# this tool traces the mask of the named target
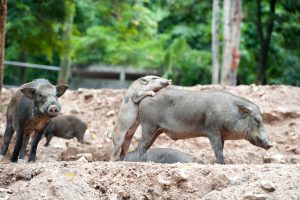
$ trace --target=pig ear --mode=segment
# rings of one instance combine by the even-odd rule
[[[20,91],[28,98],[32,100],[34,100],[36,92],[36,89],[35,88],[27,87],[26,88],[22,88]]]
[[[147,85],[148,83],[148,81],[144,78],[140,78],[138,81],[139,83],[143,85]]]
[[[240,113],[241,113],[243,117],[245,117],[251,113],[252,111],[250,108],[244,105],[238,104],[237,107],[238,105],[238,109]]]
[[[57,85],[56,88],[57,92],[56,96],[59,97],[61,97],[69,87],[70,86],[66,85],[62,84],[63,85]]]

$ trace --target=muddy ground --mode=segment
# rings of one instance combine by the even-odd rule
[[[39,145],[37,155],[38,159],[36,163],[10,163],[8,159],[13,147],[13,141],[10,147],[4,162],[0,164],[0,199],[159,199],[264,199],[300,199],[300,88],[287,86],[252,86],[225,87],[219,86],[196,86],[185,89],[202,91],[213,90],[220,90],[230,92],[249,99],[260,107],[265,123],[265,127],[275,147],[267,151],[254,146],[244,140],[226,141],[224,151],[226,166],[215,164],[215,158],[209,142],[207,138],[197,138],[173,141],[163,134],[156,141],[151,148],[166,147],[174,148],[189,154],[194,158],[202,160],[205,164],[171,164],[108,162],[113,143],[103,134],[108,130],[112,130],[124,90],[118,90],[104,89],[100,90],[82,89],[67,92],[60,100],[63,114],[72,114],[78,116],[88,123],[88,129],[85,135],[85,139],[89,144],[79,144],[76,139],[66,140],[59,138],[53,138],[49,147],[44,147],[45,139],[42,139]],[[6,107],[14,89],[4,89],[1,99],[0,115],[0,144],[1,146],[5,127],[5,115]],[[130,151],[135,148],[140,138],[140,128],[136,132]]]

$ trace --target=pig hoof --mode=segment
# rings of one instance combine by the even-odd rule
[[[32,157],[34,158],[29,158],[28,162],[33,163],[36,161],[36,158]]]
[[[0,161],[1,163],[4,159],[4,156],[2,155],[0,155]]]
[[[149,96],[155,96],[155,92],[151,91],[147,91],[149,92],[145,93]]]
[[[17,157],[11,157],[10,160],[11,162],[16,163],[18,159]]]

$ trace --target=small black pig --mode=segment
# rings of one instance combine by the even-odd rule
[[[87,128],[87,124],[77,117],[72,115],[60,115],[56,117],[52,119],[51,119],[45,128],[44,133],[46,137],[46,141],[45,146],[48,146],[53,136],[54,136],[67,139],[71,139],[75,137],[76,137],[79,142],[82,143],[84,142],[83,137],[84,139],[84,134]]]
[[[59,114],[61,107],[57,100],[61,96],[62,96],[69,87],[66,85],[60,85],[54,86],[45,79],[37,79],[33,81],[22,85],[12,97],[8,106],[6,116],[7,121],[3,143],[0,153],[0,161],[3,159],[7,151],[9,144],[15,130],[16,132],[16,141],[14,149],[10,159],[13,162],[17,162],[19,154],[20,152],[20,160],[25,158],[26,149],[31,133],[34,133],[29,157],[29,161],[35,162],[36,158],[36,150],[46,125],[51,118],[55,117]]]

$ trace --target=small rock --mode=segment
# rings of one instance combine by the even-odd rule
[[[267,195],[265,194],[247,194],[242,198],[245,200],[263,200],[267,199]]]
[[[296,152],[297,148],[297,145],[287,145],[286,147],[286,151],[295,152]]]
[[[3,192],[10,194],[11,194],[14,192],[10,189],[0,188],[0,193],[5,193]]]
[[[271,163],[272,161],[272,159],[270,155],[267,155],[263,157],[263,162],[266,163]]]
[[[170,186],[172,182],[163,177],[158,177],[157,181],[159,182],[157,183],[160,183],[164,189],[168,189]]]
[[[25,169],[21,171],[16,174],[16,180],[30,180],[32,177],[32,171],[29,169]]]
[[[84,95],[84,100],[90,100],[95,96],[92,94],[88,94]]]
[[[111,111],[107,112],[106,117],[109,117],[114,116],[115,112],[114,110],[109,110]]]
[[[293,157],[289,159],[289,163],[295,164],[299,164],[300,162],[300,157],[296,156],[294,157]]]
[[[76,161],[84,163],[88,163],[88,162],[84,156],[82,156]]]
[[[81,111],[77,108],[74,108],[70,110],[70,113],[75,114],[81,113],[79,112]]]
[[[276,187],[275,189],[275,184],[272,182],[268,180],[264,180],[266,181],[261,181],[261,187],[265,190],[269,192],[271,192],[275,191]]]
[[[56,143],[54,145],[53,143],[53,148],[58,149],[64,149],[65,147],[65,145],[64,144]]]
[[[285,164],[286,163],[286,159],[284,155],[278,154],[274,154],[276,155],[272,155],[271,158],[272,161],[270,162],[274,163],[278,163]]]
[[[48,182],[52,182],[54,180],[52,178],[48,178],[47,180]]]
[[[88,162],[92,162],[93,161],[93,157],[92,153],[85,153],[81,154],[77,154],[77,158],[79,158],[83,156]]]
[[[174,172],[171,172],[172,175],[176,181],[177,182],[186,181],[188,180],[188,176],[185,169],[176,169],[174,170],[172,171]]]

